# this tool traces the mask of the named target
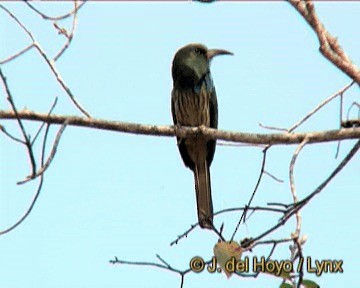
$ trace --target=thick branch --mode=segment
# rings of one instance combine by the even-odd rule
[[[173,137],[171,136],[187,137],[196,136],[200,134],[204,135],[212,139],[217,139],[226,141],[246,143],[257,144],[269,144],[273,145],[290,144],[296,144],[300,143],[307,137],[309,143],[317,143],[344,140],[347,139],[360,139],[360,127],[355,127],[346,129],[322,131],[323,132],[291,133],[259,134],[227,131],[201,127],[192,128],[186,127],[181,127],[148,125],[124,122],[72,116],[54,115],[50,115],[43,113],[39,113],[27,110],[22,110],[17,112],[19,119],[44,122],[52,124],[57,124],[61,125],[66,121],[69,126],[76,126],[136,134]],[[0,119],[17,119],[15,113],[11,111],[0,110]]]
[[[324,26],[319,20],[314,7],[313,1],[295,0],[289,0],[290,4],[297,10],[306,21],[311,28],[313,29],[317,36],[320,44],[320,52],[330,61],[338,68],[345,73],[352,79],[360,84],[360,71],[358,67],[354,64],[350,60],[338,43],[337,39],[328,32]]]

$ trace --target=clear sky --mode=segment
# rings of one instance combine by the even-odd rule
[[[170,98],[172,83],[170,70],[172,59],[178,48],[192,42],[202,43],[211,48],[222,48],[233,52],[235,56],[217,57],[212,64],[212,73],[217,91],[219,106],[219,128],[234,131],[271,133],[258,126],[258,122],[275,127],[290,127],[323,100],[350,82],[349,78],[339,71],[319,53],[317,37],[296,11],[286,2],[225,2],[208,5],[183,1],[174,3],[89,2],[80,10],[77,30],[70,47],[56,64],[64,79],[79,101],[94,117],[147,124],[171,125]],[[116,256],[123,260],[157,262],[156,253],[177,269],[187,269],[190,260],[195,254],[209,260],[218,237],[209,231],[197,229],[175,246],[168,245],[197,220],[193,175],[182,163],[174,138],[141,136],[79,128],[68,127],[63,135],[55,159],[46,173],[42,193],[32,213],[23,224],[10,233],[0,237],[0,254],[1,288],[35,287],[180,287],[180,278],[176,274],[155,268],[108,264]],[[318,259],[344,259],[343,274],[324,273],[320,278],[307,273],[304,278],[312,279],[323,287],[360,286],[359,267],[360,250],[356,242],[360,235],[357,220],[359,216],[360,158],[358,154],[323,192],[302,210],[302,233],[308,236],[303,255]],[[36,51],[31,51],[2,67],[18,107],[47,113],[55,97],[59,97],[54,114],[80,115]],[[247,203],[258,177],[262,156],[260,148],[218,146],[211,170],[214,211],[232,207],[242,207]],[[0,228],[4,229],[13,224],[26,210],[35,192],[37,181],[21,186],[15,184],[29,174],[29,164],[25,149],[0,134]],[[355,142],[343,141],[338,159],[334,159],[337,143],[331,143],[306,146],[299,156],[294,173],[300,200],[313,191],[338,164]],[[315,3],[319,17],[356,64],[360,65],[360,2],[328,3]],[[262,206],[269,202],[291,203],[288,175],[289,163],[296,146],[275,146],[269,150],[266,170],[285,182],[280,184],[265,175],[252,204]],[[4,2],[30,29],[49,55],[54,55],[64,41],[49,22],[44,21],[24,4]],[[273,276],[261,275],[256,279],[233,277],[228,281],[224,275],[204,273],[186,275],[184,287],[276,287],[282,282]],[[0,60],[30,44],[26,34],[0,9]],[[335,101],[301,127],[298,131],[315,131],[338,128],[338,113],[339,101]],[[235,240],[256,236],[278,222],[278,215],[258,213],[252,216],[236,235]],[[224,237],[229,240],[240,215],[232,213],[216,217],[215,224],[218,228],[224,222]],[[40,9],[52,15],[68,11],[72,3],[33,3]],[[288,238],[295,228],[293,220],[266,239]],[[354,101],[359,101],[359,88],[354,86],[345,94],[344,103],[346,109]],[[288,259],[290,254],[287,243],[276,250],[274,259]],[[257,247],[248,257],[267,255],[271,247]],[[16,125],[10,121],[0,121],[8,130],[20,136]],[[1,88],[0,109],[11,109]],[[30,132],[36,131],[38,124],[25,123]],[[59,127],[51,128],[52,138]],[[71,23],[69,19],[63,22],[68,28]]]

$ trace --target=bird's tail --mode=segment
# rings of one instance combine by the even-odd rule
[[[212,229],[213,225],[213,209],[211,193],[210,171],[206,161],[203,162],[203,163],[195,165],[194,173],[195,179],[195,186],[197,202],[198,220],[200,227],[210,229]]]

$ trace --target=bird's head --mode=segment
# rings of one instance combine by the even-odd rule
[[[201,44],[189,44],[179,49],[175,55],[173,62],[172,69],[172,74],[174,85],[178,85],[184,88],[187,87],[194,87],[203,76],[210,72],[210,63],[213,58],[218,55],[232,55],[234,54],[226,50],[218,49],[207,49],[207,47]]]

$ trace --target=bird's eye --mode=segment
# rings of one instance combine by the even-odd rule
[[[201,54],[201,50],[199,48],[195,48],[195,53],[200,54]]]

